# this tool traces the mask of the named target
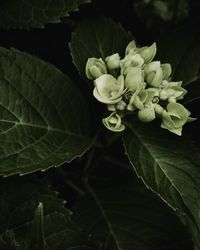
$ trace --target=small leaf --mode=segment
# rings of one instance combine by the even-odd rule
[[[173,80],[183,80],[183,87],[187,89],[188,92],[184,98],[182,103],[186,104],[196,100],[200,99],[200,55],[200,34],[197,24],[188,24],[180,28],[174,32],[170,34],[158,43],[158,49],[159,53],[158,58],[160,60],[164,63],[164,62],[171,63],[173,72],[172,77]]]
[[[88,108],[80,92],[73,84],[69,78],[53,66],[39,59],[27,54],[13,49],[11,51],[0,47],[0,140],[1,144],[0,149],[0,175],[9,175],[17,173],[27,173],[42,169],[44,170],[50,167],[59,165],[65,162],[68,162],[81,155],[89,148],[93,140],[87,136],[90,130]]]
[[[7,0],[0,3],[0,27],[7,28],[23,28],[27,29],[31,27],[38,28],[43,28],[45,24],[50,23],[56,23],[60,22],[60,18],[68,15],[72,11],[76,11],[80,5],[90,2],[90,0],[61,0],[57,1],[47,0],[40,1],[36,0],[17,0],[19,1],[11,0]]]
[[[149,188],[155,192],[173,208],[179,210],[182,214],[186,214],[194,225],[199,234],[200,230],[200,180],[200,154],[192,143],[184,137],[181,138],[163,131],[154,125],[144,125],[140,123],[131,123],[130,128],[125,131],[124,140],[124,144],[126,152],[137,174]]]
[[[33,220],[32,233],[33,237],[31,238],[31,242],[29,246],[29,248],[30,250],[32,249],[45,250],[45,244],[46,246],[44,231],[44,221],[43,208],[43,204],[41,201],[36,209],[34,221]]]
[[[188,244],[187,239],[184,243],[183,239],[188,237],[175,216],[172,215],[170,210],[164,207],[156,197],[142,188],[132,188],[134,187],[124,185],[119,187],[102,189],[95,189],[88,185],[88,195],[82,198],[77,204],[72,217],[83,229],[86,233],[91,235],[91,239],[101,245],[101,249],[114,250],[163,250],[165,249],[176,250],[187,248]],[[175,229],[177,233],[174,234]]]
[[[101,17],[103,18],[98,18],[94,19],[81,21],[78,26],[72,35],[72,40],[70,46],[71,51],[74,63],[77,68],[82,76],[85,77],[85,68],[87,59],[92,57],[101,58],[105,59],[106,57],[115,53],[119,53],[122,57],[125,53],[125,49],[129,42],[133,39],[130,33],[128,33],[123,29],[121,25],[116,23],[110,19]]]
[[[17,178],[11,177],[7,179],[1,180],[0,187],[0,211],[1,215],[0,220],[0,249],[11,250],[64,250],[72,248],[79,250],[95,250],[96,248],[94,244],[89,240],[87,236],[80,232],[79,228],[71,221],[71,212],[64,207],[64,201],[58,198],[54,192],[41,183],[35,180],[31,182],[23,177]]]

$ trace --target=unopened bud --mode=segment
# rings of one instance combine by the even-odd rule
[[[120,66],[120,57],[118,53],[114,54],[110,56],[109,55],[106,59],[107,65],[110,70],[114,70],[119,68]]]
[[[88,79],[92,80],[96,79],[102,75],[107,73],[106,65],[102,59],[100,58],[101,59],[93,58],[89,58],[86,65],[86,75]]]
[[[141,55],[144,60],[145,63],[150,63],[152,61],[156,54],[157,50],[156,43],[154,43],[150,46],[146,46],[139,49],[138,48],[138,53]]]

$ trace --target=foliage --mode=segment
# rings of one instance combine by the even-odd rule
[[[199,36],[199,15],[195,11],[199,5],[186,1],[144,1],[139,4],[137,0],[111,1],[109,6],[107,1],[94,0],[89,4],[84,0],[37,1],[37,0],[15,1],[9,0],[0,2],[0,34],[2,38],[0,50],[0,212],[0,249],[11,250],[52,250],[56,249],[99,250],[107,249],[112,250],[169,250],[200,249],[200,188],[199,99],[199,81],[200,77],[199,62],[200,53]],[[129,113],[121,126],[115,127],[116,134],[107,130],[101,125],[101,121],[108,111],[93,98],[92,92],[97,86],[97,79],[112,74],[112,78],[106,77],[106,88],[119,73],[115,70],[127,68],[119,63],[127,51],[127,45],[135,39],[137,49],[148,65],[155,55],[155,41],[158,52],[154,60],[164,63],[167,68],[157,71],[171,75],[170,81],[182,81],[183,88],[177,85],[176,90],[187,90],[187,94],[180,101],[179,107],[185,106],[197,120],[184,126],[182,137],[169,133],[174,129],[162,130],[155,120],[147,124],[141,122]],[[122,118],[118,112],[102,120],[107,127],[112,126]],[[183,116],[181,108],[170,113],[171,119],[174,123]],[[152,73],[150,68],[144,81],[152,85]],[[46,39],[44,45],[35,46],[33,36],[40,40]],[[106,104],[111,104],[107,91],[105,95]],[[130,81],[137,73],[132,67]],[[145,51],[151,45],[151,53],[147,55]],[[131,86],[126,78],[125,89]],[[148,16],[150,23],[142,18]],[[63,41],[66,51],[60,45]],[[172,64],[172,75],[170,67],[168,63]],[[43,30],[31,28],[44,28]],[[157,73],[153,72],[154,78]]]

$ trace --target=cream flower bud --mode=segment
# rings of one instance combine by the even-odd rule
[[[152,61],[156,54],[157,50],[156,43],[154,43],[150,46],[146,46],[139,49],[138,48],[138,53],[141,55],[144,60],[145,63],[150,63]]]
[[[122,111],[126,109],[127,104],[122,100],[116,104],[116,110],[118,110]]]
[[[105,118],[102,119],[102,121],[106,128],[114,132],[120,132],[124,130],[125,128],[125,127],[122,123],[121,117],[115,112],[113,112],[109,117]]]
[[[94,58],[90,58],[87,60],[86,69],[86,75],[88,79],[93,80],[101,76],[102,75],[107,73],[106,65],[102,59],[100,58],[101,59]]]
[[[118,69],[120,66],[120,57],[118,53],[117,53],[115,54],[114,54],[110,56],[106,57],[106,62],[109,69],[112,70]]]
[[[144,106],[150,104],[152,101],[155,95],[155,92],[148,89],[147,89],[140,91],[141,90],[137,90],[132,96],[129,101],[129,103],[127,107],[127,110],[132,111],[136,110],[134,109],[138,109],[140,110],[144,109]]]
[[[160,99],[163,100],[168,100],[170,102],[176,102],[176,100],[177,100],[183,99],[184,96],[187,92],[188,91],[183,88],[178,86],[175,86],[171,87],[165,88],[160,91]]]
[[[130,68],[125,78],[125,86],[128,90],[132,90],[134,93],[141,85],[141,87],[144,86],[144,80],[142,74],[142,70],[141,68],[133,67],[131,68]]]
[[[164,108],[162,106],[157,103],[155,104],[154,105],[154,109],[157,114],[162,115],[162,114],[164,110]]]
[[[154,61],[146,65],[144,69],[145,71],[145,78],[147,83],[151,86],[155,87],[159,87],[163,79],[163,71],[162,69],[159,61]]]
[[[93,91],[93,94],[96,99],[101,102],[107,104],[113,104],[117,103],[122,100],[122,95],[124,92],[124,77],[122,76],[118,76],[120,77],[116,80],[112,75],[106,74],[101,76],[94,81],[95,87]]]
[[[176,82],[170,81],[169,83],[168,81],[168,86],[171,87],[181,87],[182,83],[182,81],[178,81]]]
[[[126,75],[131,67],[141,67],[144,63],[144,59],[138,54],[134,54],[136,55],[127,55],[124,59],[120,61],[121,73],[122,74]]]
[[[137,53],[137,50],[135,41],[131,41],[126,48],[125,53],[126,55],[131,54],[129,55],[133,55]]]
[[[144,109],[143,109],[139,111],[138,112],[138,117],[140,121],[145,122],[149,122],[153,121],[156,117],[154,108],[153,104],[147,104],[149,105],[145,105]]]
[[[168,80],[172,72],[172,70],[171,65],[167,63],[168,64],[161,64],[161,67],[163,71],[163,79],[167,80],[167,78]]]
[[[190,114],[188,110],[182,105],[178,103],[169,103],[165,111],[163,111],[162,116],[162,122],[161,127],[170,131],[171,132],[176,134],[180,136],[182,133],[182,129],[183,125],[187,122]]]

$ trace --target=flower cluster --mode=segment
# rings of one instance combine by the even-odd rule
[[[172,70],[170,64],[163,64],[159,61],[153,61],[157,50],[155,42],[150,46],[138,48],[133,40],[127,45],[125,53],[125,57],[121,59],[118,53],[106,57],[105,61],[101,58],[89,58],[86,65],[86,75],[89,79],[94,81],[94,86],[93,95],[98,101],[107,105],[108,111],[112,112],[107,118],[103,118],[103,123],[110,131],[119,132],[125,129],[123,122],[125,115],[134,113],[133,114],[137,115],[139,120],[143,122],[151,122],[157,117],[162,120],[161,127],[168,130],[173,133],[180,135],[182,134],[182,128],[185,123],[194,119],[190,117],[190,113],[184,106],[177,102],[177,101],[182,99],[187,92],[182,86],[182,81],[172,81],[170,76]]]

